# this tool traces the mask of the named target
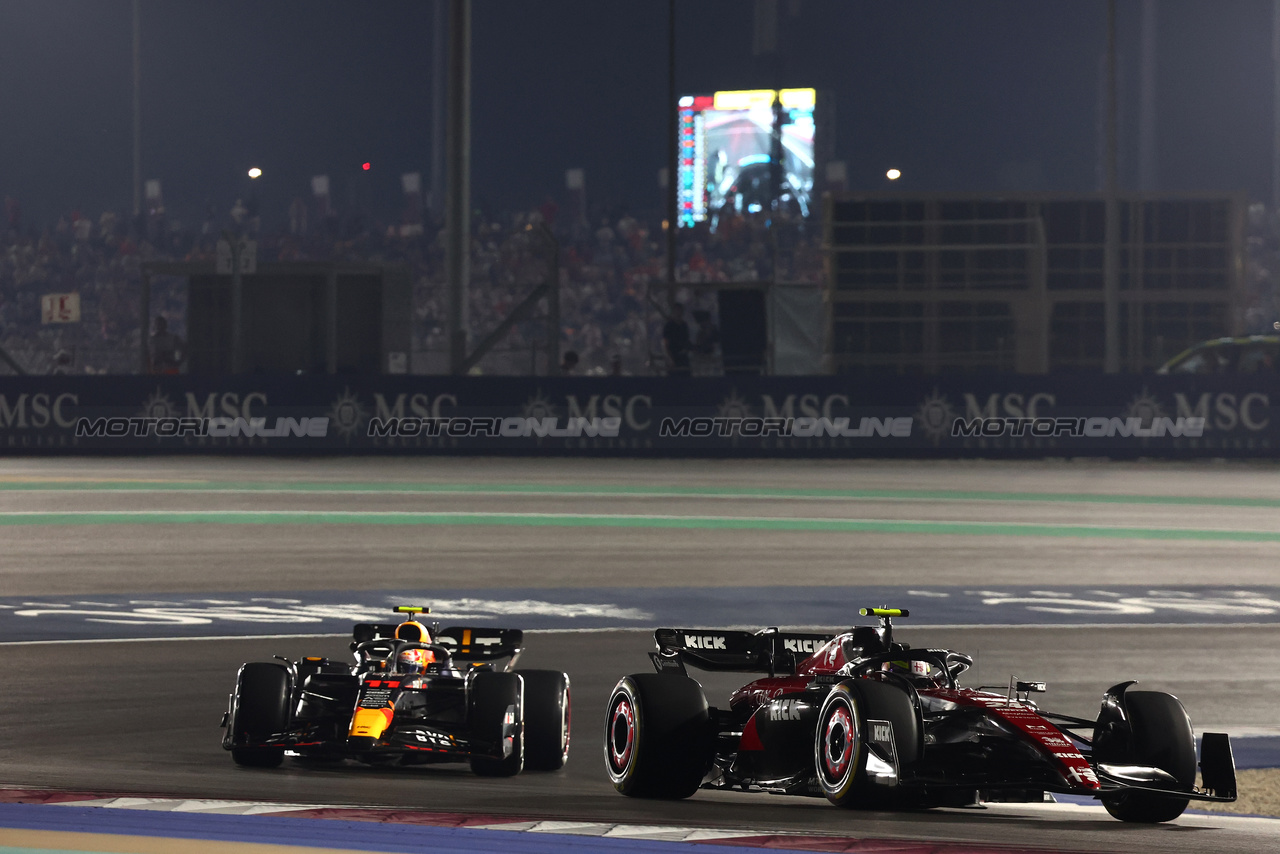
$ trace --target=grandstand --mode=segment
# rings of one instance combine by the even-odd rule
[[[0,248],[0,344],[27,373],[52,373],[58,352],[74,355],[70,373],[137,373],[140,369],[143,275],[147,271],[150,317],[165,316],[170,331],[186,339],[191,273],[212,269],[218,240],[225,228],[245,228],[246,222],[214,218],[190,228],[153,213],[136,238],[124,219],[108,211],[95,220],[75,211],[46,226],[19,222],[5,232]],[[567,224],[558,221],[556,206],[545,205],[474,223],[469,296],[472,341],[482,341],[555,267],[560,288],[561,350],[579,353],[579,374],[662,374],[661,317],[651,299],[650,287],[665,280],[661,227],[625,213],[598,213]],[[428,216],[422,229],[377,224],[357,216],[341,219],[318,212],[295,220],[289,228],[256,234],[259,264],[336,264],[405,268],[412,283],[410,373],[429,374],[447,371],[446,299],[443,228]],[[816,285],[822,278],[822,258],[816,225],[803,219],[783,224],[779,248],[760,214],[726,218],[714,232],[707,226],[685,230],[677,274],[690,309],[719,315],[715,287],[736,282],[754,286],[777,279]],[[477,367],[478,373],[502,375],[547,374],[545,305],[509,330]],[[78,292],[83,307],[79,324],[42,325],[38,304],[43,293]],[[542,238],[545,223],[553,236],[552,247]]]
[[[1102,368],[1103,203],[1099,197],[874,195],[827,196],[820,215],[782,220],[771,230],[761,214],[743,214],[682,229],[676,278],[689,316],[722,328],[722,291],[766,291],[773,347],[759,368],[778,373],[895,371],[920,374],[983,369],[1028,373]],[[13,222],[0,239],[0,346],[13,364],[0,359],[0,372],[126,374],[144,370],[142,331],[149,318],[165,317],[170,331],[187,340],[193,274],[210,274],[223,228],[252,228],[252,223],[215,218],[187,227],[156,212],[135,227],[111,211],[92,217],[72,211],[49,224]],[[560,350],[578,353],[578,375],[661,375],[665,271],[661,225],[623,212],[562,221],[554,203],[477,221],[473,232],[470,296],[472,342],[484,340],[538,286],[553,279],[559,284]],[[1198,339],[1268,330],[1277,313],[1271,285],[1280,243],[1275,215],[1237,195],[1182,197],[1133,196],[1122,199],[1121,338],[1124,370],[1148,371]],[[404,270],[409,304],[405,369],[418,375],[448,372],[443,229],[427,215],[421,227],[407,228],[316,211],[279,230],[256,233],[259,263],[282,270],[291,265]],[[546,375],[560,368],[549,364],[545,299],[502,333],[472,371],[489,375]],[[825,331],[825,363],[776,355],[795,312],[820,312]],[[41,296],[60,293],[79,296],[80,321],[42,324]],[[719,375],[725,363],[718,350],[695,356],[694,374]],[[824,304],[807,298],[819,285],[826,295]]]

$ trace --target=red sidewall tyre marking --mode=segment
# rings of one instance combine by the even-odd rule
[[[827,770],[833,780],[841,780],[847,771],[851,761],[856,737],[852,737],[852,721],[846,708],[840,706],[835,708],[828,718],[825,726],[823,759]]]
[[[847,685],[840,685],[833,690],[823,705],[814,737],[814,752],[815,768],[820,786],[830,802],[842,806],[848,806],[858,778],[863,750],[862,743],[861,718],[855,696]]]

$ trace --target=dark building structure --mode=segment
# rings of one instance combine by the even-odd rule
[[[1103,369],[1105,352],[1104,305],[1105,203],[1101,195],[934,196],[845,195],[825,199],[828,322],[825,357],[828,370],[838,373],[890,370],[905,373],[933,373],[984,369],[1036,373],[1062,369]],[[1149,371],[1197,340],[1241,333],[1245,300],[1242,258],[1246,200],[1243,196],[1185,196],[1124,195],[1119,198],[1120,226],[1118,305],[1121,370]]]
[[[397,266],[343,263],[281,262],[260,264],[254,273],[242,275],[241,372],[282,374],[313,373],[408,373],[411,338],[412,294],[408,269]],[[155,262],[143,265],[142,309],[145,323],[149,307],[150,279],[154,276],[177,276],[187,279],[187,352],[185,370],[193,374],[223,374],[232,372],[233,313],[232,276],[217,273],[212,262]]]

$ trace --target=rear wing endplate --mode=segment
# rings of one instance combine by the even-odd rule
[[[772,627],[756,632],[735,630],[659,628],[654,634],[658,650],[649,654],[657,672],[685,672],[686,665],[706,671],[741,672],[794,675],[798,664],[834,638],[834,634],[791,632]]]

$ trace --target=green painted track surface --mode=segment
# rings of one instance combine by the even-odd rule
[[[594,485],[517,483],[502,484],[374,482],[281,482],[178,480],[0,480],[0,492],[74,492],[307,493],[333,493],[507,495],[727,498],[849,500],[1078,503],[1133,505],[1203,506],[1280,508],[1280,499],[1245,497],[955,490],[889,489],[819,489],[700,486],[640,486],[609,484]]]
[[[173,511],[124,511],[94,510],[74,512],[0,511],[0,526],[31,525],[119,525],[166,524],[297,525],[305,524],[526,526],[541,527],[665,528],[674,529],[806,531],[908,534],[990,535],[1005,536],[1265,542],[1280,542],[1280,532],[1265,531],[996,522],[720,516],[674,516],[631,514],[479,513],[472,512],[243,510]]]
[[[901,488],[842,489],[723,485],[514,482],[499,483],[350,480],[293,480],[209,479],[201,477],[110,477],[98,479],[0,476],[0,494],[9,498],[0,514],[0,526],[148,525],[271,525],[492,526],[508,527],[788,531],[904,535],[955,535],[1185,541],[1280,542],[1280,531],[1180,525],[1173,518],[1168,525],[1098,524],[1096,519],[1077,522],[998,520],[972,520],[893,518],[859,518],[858,512],[842,518],[747,514],[528,512],[488,512],[486,508],[451,511],[432,509],[333,509],[220,507],[216,509],[110,508],[110,495],[206,495],[211,498],[260,495],[333,497],[363,495],[437,497],[598,499],[603,507],[612,499],[743,500],[762,503],[855,502],[909,504],[1006,504],[1061,505],[1067,519],[1069,506],[1107,505],[1117,507],[1143,505],[1176,508],[1280,508],[1280,498],[1165,494],[1130,494]],[[24,509],[22,495],[101,497],[107,507]]]

